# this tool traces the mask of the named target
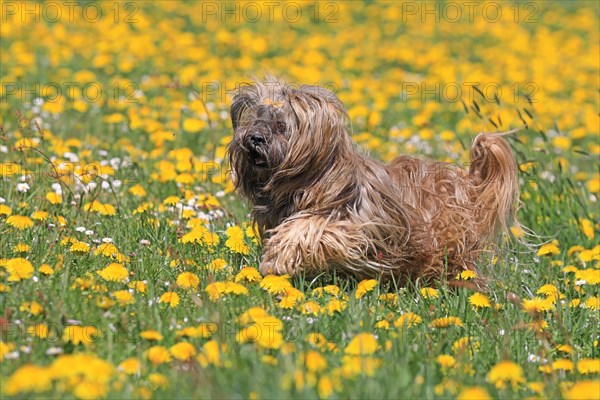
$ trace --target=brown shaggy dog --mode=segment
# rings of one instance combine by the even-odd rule
[[[440,278],[446,273],[452,276],[466,269],[476,269],[475,262],[500,229],[507,231],[507,224],[513,218],[519,191],[514,158],[507,143],[499,134],[480,133],[474,140],[470,153],[471,163],[468,172],[447,163],[423,161],[409,156],[402,156],[385,165],[363,154],[352,141],[348,131],[348,117],[339,99],[328,90],[315,86],[292,87],[278,80],[245,85],[235,92],[231,109],[234,136],[228,150],[235,183],[241,195],[251,202],[253,215],[263,239],[262,273],[314,275],[333,270],[362,277],[378,277],[399,279]]]

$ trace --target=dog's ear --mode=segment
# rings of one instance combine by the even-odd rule
[[[243,117],[245,111],[257,103],[257,97],[256,87],[253,85],[247,85],[239,88],[233,93],[233,97],[232,104],[230,110],[230,114],[231,118],[232,126],[235,131],[239,125],[240,121]]]

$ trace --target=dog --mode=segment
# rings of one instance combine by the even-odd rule
[[[424,161],[410,156],[401,156],[385,165],[363,153],[351,139],[348,114],[335,94],[323,87],[306,85],[293,87],[276,78],[242,85],[234,91],[230,113],[234,135],[228,147],[228,156],[236,189],[252,205],[252,215],[262,239],[263,253],[259,268],[262,274],[281,274],[314,276],[334,272],[359,278],[406,279],[450,279],[464,270],[477,270],[477,262],[500,231],[509,232],[509,224],[516,224],[516,206],[519,196],[518,178],[513,154],[502,134],[481,133],[475,137],[470,150],[470,165],[468,171],[448,163]]]

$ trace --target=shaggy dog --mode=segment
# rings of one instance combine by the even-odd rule
[[[452,277],[463,270],[475,270],[477,260],[490,245],[499,230],[507,231],[508,224],[514,216],[519,190],[514,158],[506,141],[499,134],[481,133],[474,139],[470,153],[470,166],[468,172],[448,163],[423,161],[409,156],[402,156],[385,165],[363,154],[351,139],[347,114],[340,100],[331,92],[321,87],[305,85],[295,88],[275,80],[242,86],[234,93],[231,112],[234,135],[228,151],[235,184],[240,194],[251,203],[253,216],[263,240],[263,255],[259,270],[264,274],[306,274],[310,276],[333,271],[364,277],[394,278],[403,281],[407,279]]]

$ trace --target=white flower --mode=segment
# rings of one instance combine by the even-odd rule
[[[121,187],[122,183],[121,180],[116,180],[112,182],[112,184],[114,188],[118,188]]]
[[[63,349],[59,347],[51,347],[46,350],[46,355],[56,355],[61,354],[63,353]]]
[[[58,183],[53,183],[51,186],[52,189],[56,194],[61,195],[62,193],[62,186]]]
[[[102,181],[101,186],[102,188],[106,190],[110,188],[110,183],[107,181]]]
[[[94,231],[92,230],[86,230],[85,233],[87,236],[90,236],[94,234]]]
[[[76,227],[75,230],[78,232],[82,232],[86,231],[86,228],[82,226],[78,226],[80,227]]]
[[[102,238],[102,242],[107,243],[112,243],[113,241],[113,239],[108,237],[104,237],[106,238]]]
[[[30,188],[30,186],[26,183],[20,183],[18,184],[17,185],[17,191],[18,191],[22,193],[26,193]]]

